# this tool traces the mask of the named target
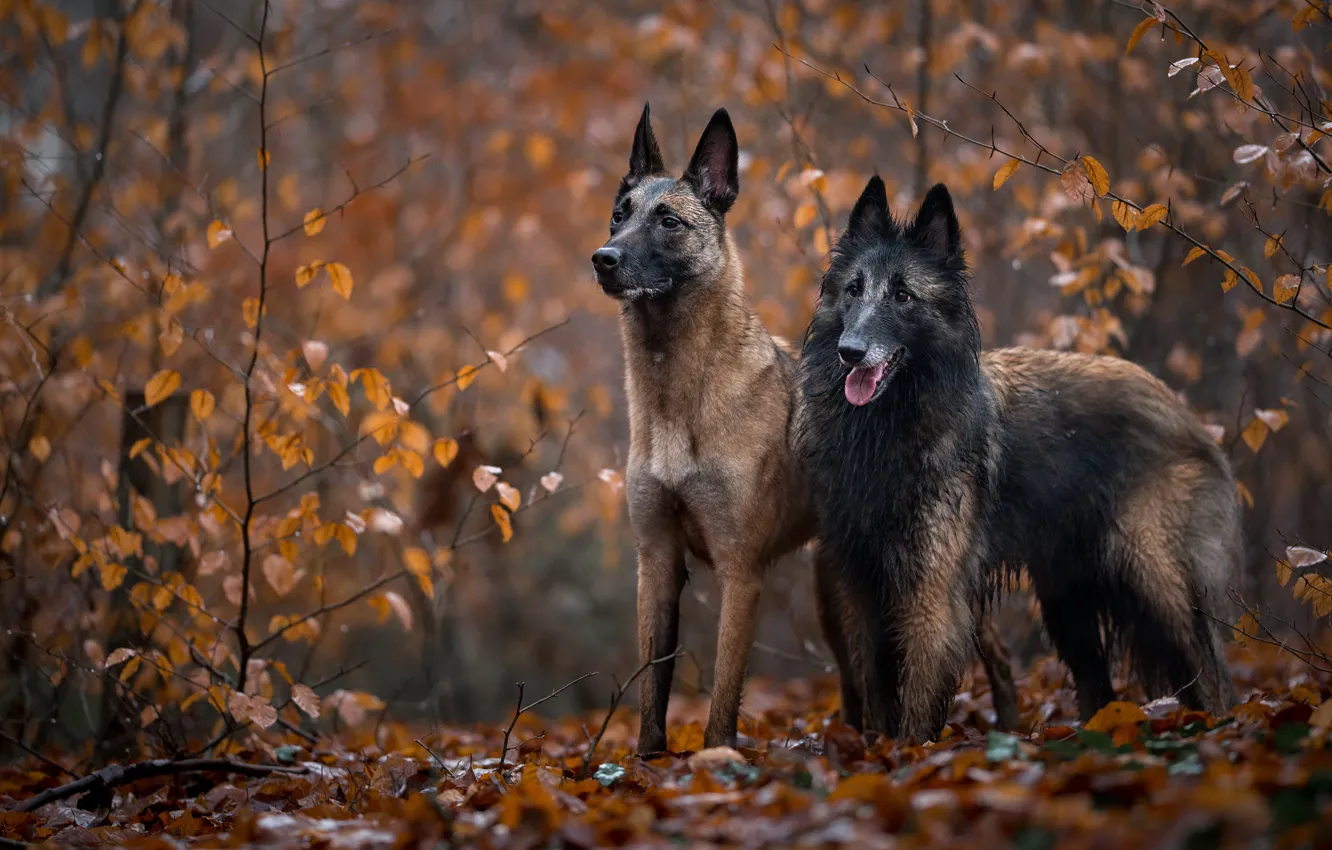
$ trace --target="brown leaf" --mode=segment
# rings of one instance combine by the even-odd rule
[[[266,580],[279,597],[284,597],[294,589],[301,577],[288,560],[279,554],[269,554],[261,566]]]
[[[500,467],[486,465],[482,465],[475,468],[473,472],[472,479],[474,485],[479,492],[484,493],[488,491],[498,480],[498,476],[502,471]]]
[[[327,359],[329,352],[329,348],[327,344],[321,341],[315,340],[308,340],[302,343],[302,355],[312,371],[318,371],[320,367]]]
[[[1090,202],[1094,196],[1094,191],[1085,170],[1079,162],[1070,162],[1064,169],[1061,175],[1061,184],[1066,194],[1075,201],[1082,202]]]
[[[319,719],[321,710],[320,698],[311,688],[303,684],[297,684],[292,687],[291,699],[305,714],[313,719]]]
[[[1233,158],[1234,162],[1241,165],[1253,162],[1259,159],[1269,151],[1268,147],[1263,145],[1249,144],[1238,147],[1233,151]]]

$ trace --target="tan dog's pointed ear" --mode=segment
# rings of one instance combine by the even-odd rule
[[[644,179],[651,176],[665,175],[666,171],[657,141],[651,126],[649,104],[645,103],[640,119],[636,127],[629,162],[629,170],[621,181],[620,195],[636,186]]]
[[[697,148],[683,177],[704,205],[719,215],[724,215],[731,207],[738,195],[738,142],[732,123],[726,110],[722,108],[715,112],[700,138]]]

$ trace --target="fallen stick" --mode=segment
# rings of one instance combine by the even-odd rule
[[[17,810],[29,813],[48,803],[61,800],[94,789],[108,789],[151,777],[196,772],[222,772],[255,777],[267,776],[274,773],[301,774],[306,772],[306,768],[244,763],[222,758],[176,759],[149,760],[128,765],[111,765],[85,777],[43,792],[24,802]]]

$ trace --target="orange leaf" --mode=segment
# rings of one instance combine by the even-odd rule
[[[1244,277],[1250,285],[1256,292],[1261,293],[1263,292],[1261,282],[1257,275],[1250,269],[1246,267],[1242,271]]]
[[[181,383],[181,377],[178,372],[168,369],[163,369],[155,374],[148,382],[145,391],[145,402],[148,407],[153,407],[173,394],[179,387]]]
[[[341,295],[346,300],[350,299],[354,283],[352,276],[346,265],[340,262],[332,262],[325,266],[328,272],[334,291]]]
[[[159,335],[159,340],[164,354],[169,357],[178,350],[183,340],[183,330],[180,324],[174,321],[169,321],[167,325]]]
[[[1145,208],[1138,215],[1136,219],[1135,226],[1138,231],[1144,230],[1156,223],[1165,219],[1168,213],[1168,208],[1165,204],[1156,203]]]
[[[1089,731],[1108,733],[1122,726],[1134,726],[1148,719],[1146,714],[1135,704],[1122,701],[1113,701],[1104,706],[1083,727]]]
[[[320,233],[326,225],[327,219],[321,208],[316,207],[305,214],[303,221],[303,226],[305,234],[309,236],[314,236]]]
[[[1283,237],[1279,234],[1274,234],[1267,239],[1263,251],[1265,258],[1270,258],[1280,249]]]
[[[393,449],[377,458],[373,465],[373,470],[375,474],[382,474],[397,464],[398,460],[396,449]]]
[[[258,323],[260,311],[258,298],[252,296],[244,299],[242,306],[243,310],[243,319],[247,327],[252,328],[256,327]]]
[[[1155,25],[1160,22],[1154,17],[1148,17],[1137,25],[1131,34],[1126,47],[1125,55],[1129,54],[1144,35]]]
[[[1259,636],[1259,625],[1256,619],[1251,612],[1246,612],[1238,619],[1233,628],[1234,638],[1237,643],[1244,645],[1248,639]]]
[[[230,240],[233,236],[232,230],[219,220],[215,220],[207,227],[207,241],[210,249],[214,249],[224,242]]]
[[[1253,453],[1258,453],[1269,432],[1269,426],[1260,417],[1256,417],[1250,421],[1241,434],[1243,440]]]
[[[1301,281],[1299,276],[1292,274],[1286,274],[1277,278],[1274,282],[1273,298],[1282,305],[1292,302],[1298,293]]]
[[[401,446],[396,449],[400,465],[410,474],[415,478],[420,478],[424,471],[424,466],[422,458],[415,452],[410,449]]]
[[[127,574],[126,566],[116,563],[99,564],[100,581],[104,589],[108,591],[112,591],[121,586]]]
[[[796,210],[793,217],[793,224],[798,229],[802,229],[810,223],[816,218],[817,212],[815,205],[811,202],[807,201],[799,205]]]
[[[215,398],[211,392],[205,389],[196,389],[191,393],[190,402],[191,410],[196,419],[202,422],[212,413],[215,407]]]
[[[512,512],[517,511],[521,503],[521,495],[518,490],[505,482],[500,481],[495,485],[497,494],[500,502]]]
[[[385,410],[392,400],[391,386],[388,380],[374,367],[353,370],[351,377],[354,381],[359,378],[365,391],[367,399],[379,410]]]
[[[295,273],[295,281],[298,288],[302,288],[310,283],[320,269],[324,267],[323,261],[315,261],[309,264],[298,266]]]
[[[37,435],[32,438],[27,446],[29,451],[39,462],[45,462],[49,456],[51,451],[51,446],[48,438],[42,435]]]
[[[456,378],[456,384],[459,391],[465,390],[474,380],[478,371],[477,367],[470,365],[465,365],[458,370]]]
[[[1197,259],[1203,256],[1207,253],[1205,248],[1196,246],[1191,249],[1182,265],[1186,266]]]
[[[528,137],[524,144],[524,155],[531,165],[538,169],[544,169],[554,158],[554,144],[550,137],[544,134],[537,133]]]
[[[425,550],[418,547],[409,547],[403,551],[404,565],[413,576],[431,575],[432,567],[429,555]]]
[[[1098,196],[1104,196],[1109,189],[1109,179],[1107,171],[1093,156],[1082,156],[1081,161],[1094,190]]]
[[[1023,164],[1021,160],[1011,159],[996,172],[993,179],[992,188],[996,191],[1004,185],[1021,166]]]
[[[1125,231],[1130,231],[1134,228],[1137,217],[1137,211],[1131,206],[1125,202],[1116,200],[1112,202],[1112,213],[1115,219]]]
[[[335,382],[330,382],[327,386],[328,396],[338,410],[344,416],[348,415],[350,410],[350,400],[349,395],[344,386]]]
[[[513,533],[511,521],[509,513],[504,508],[497,504],[490,505],[491,514],[496,524],[501,530],[502,542],[507,543],[512,539]]]
[[[438,463],[443,467],[448,467],[458,455],[459,447],[457,441],[451,438],[442,438],[435,441],[433,448],[433,454]]]

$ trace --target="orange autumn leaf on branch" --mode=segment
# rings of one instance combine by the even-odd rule
[[[145,403],[150,407],[157,405],[173,394],[181,386],[181,375],[176,371],[169,369],[163,369],[152,376],[145,387]]]

